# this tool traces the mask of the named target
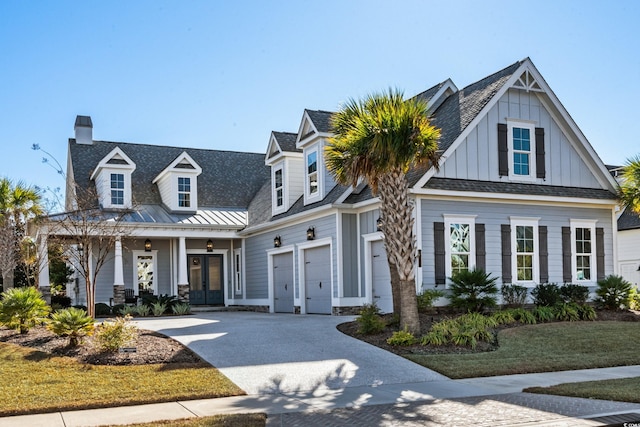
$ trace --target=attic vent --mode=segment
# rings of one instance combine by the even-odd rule
[[[106,164],[113,164],[126,165],[130,164],[125,160],[120,158],[115,158],[115,157],[106,162],[108,163]]]
[[[177,169],[195,169],[195,167],[190,163],[183,163],[181,162],[174,167]]]
[[[517,88],[523,89],[527,91],[544,92],[544,91],[540,86],[531,73],[526,69],[524,72],[514,84],[513,86]]]

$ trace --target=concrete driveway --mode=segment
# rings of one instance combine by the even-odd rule
[[[219,370],[250,395],[281,394],[301,394],[307,395],[324,390],[340,390],[353,387],[377,387],[397,384],[439,382],[454,383],[442,375],[395,355],[345,335],[336,329],[336,325],[354,319],[350,317],[311,315],[269,314],[246,312],[212,312],[180,317],[136,319],[136,323],[142,328],[157,331],[169,336],[186,345]]]

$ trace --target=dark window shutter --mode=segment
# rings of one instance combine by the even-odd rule
[[[498,123],[498,150],[499,158],[498,156],[499,166],[499,176],[508,176],[509,172],[508,165],[509,165],[508,158],[507,128],[507,124]]]
[[[549,279],[548,266],[548,255],[547,232],[547,226],[538,226],[539,254],[539,275],[540,283],[548,283]]]
[[[571,231],[570,227],[562,227],[562,255],[563,277],[563,282],[568,283],[572,282],[572,273],[571,269],[572,259],[572,252]]]
[[[476,261],[475,265],[476,269],[481,269],[486,271],[486,260],[485,237],[485,224],[475,224],[475,235],[476,243],[475,241],[476,255]]]
[[[544,137],[545,135],[544,128],[535,128],[535,134],[536,142],[535,140],[536,154],[536,174],[537,178],[542,178],[543,180],[546,176],[545,151]]]
[[[604,228],[596,228],[596,257],[597,279],[599,281],[605,279],[605,262],[604,239]]]
[[[435,284],[437,285],[446,284],[445,238],[444,222],[434,222],[434,242],[435,264]]]
[[[511,243],[511,229],[510,225],[506,224],[501,224],[502,256],[502,280],[503,284],[508,284],[512,283]]]

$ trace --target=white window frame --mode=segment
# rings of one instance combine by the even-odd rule
[[[109,193],[110,205],[114,207],[119,206],[124,207],[126,203],[126,174],[123,172],[116,172],[114,171],[109,173],[109,187],[110,191]],[[122,177],[122,188],[113,186],[114,181],[113,179],[114,175]],[[114,192],[122,193],[121,194],[122,203],[114,203]]]
[[[275,214],[282,213],[286,211],[288,205],[288,201],[287,194],[285,190],[286,183],[285,178],[285,167],[284,162],[282,162],[272,167],[272,212],[275,216]],[[278,171],[280,171],[282,175],[282,183],[281,187],[276,187],[276,176]],[[282,205],[279,206],[277,203],[278,199],[278,190],[282,191]]]
[[[177,176],[177,207],[180,209],[193,209],[193,200],[192,193],[193,195],[192,186],[192,177],[188,176]],[[185,179],[189,180],[188,187],[189,185],[189,191],[180,191],[180,180]],[[188,200],[189,202],[188,206],[180,206],[180,195],[188,195]]]
[[[596,282],[597,274],[596,236],[596,226],[597,220],[578,220],[570,219],[571,239],[571,257],[572,281],[576,283],[589,283]],[[591,237],[591,253],[578,253],[576,248],[577,230],[579,228],[590,229]],[[578,279],[577,262],[577,257],[585,255],[590,256],[590,279]]]
[[[322,175],[323,165],[321,153],[322,152],[320,144],[316,144],[304,149],[304,167],[305,185],[304,190],[305,204],[313,203],[322,199],[323,189],[324,184]],[[316,154],[316,171],[310,174],[308,160],[309,156],[314,153]],[[317,185],[317,192],[311,193],[311,174],[315,174]]]
[[[469,270],[475,269],[476,259],[475,222],[476,215],[451,215],[443,214],[444,221],[445,233],[445,252],[446,266],[445,270],[447,278],[451,277],[453,273],[451,263],[451,258],[453,254],[451,248],[451,225],[456,224],[465,224],[469,225],[470,250],[469,255],[468,266]]]
[[[536,181],[536,155],[535,122],[530,121],[507,119],[507,136],[509,155],[509,177],[514,180],[531,181]],[[513,133],[514,128],[528,129],[530,137],[529,164],[529,174],[527,175],[515,174],[514,163],[514,156],[516,152],[525,152],[521,150],[515,150],[514,146]]]
[[[540,273],[540,265],[539,258],[540,254],[539,241],[539,218],[534,218],[510,217],[511,233],[512,273],[512,283],[522,285],[522,286],[533,287],[539,283]],[[532,254],[532,280],[518,280],[517,261],[518,254],[517,249],[517,226],[533,227],[533,238],[534,250]]]
[[[151,289],[154,295],[158,295],[158,275],[157,254],[157,250],[148,251],[138,250],[132,250],[133,260],[133,287],[135,295],[139,295],[138,268],[138,261],[139,257],[152,257],[153,273],[153,279]]]
[[[242,294],[242,248],[238,248],[234,249],[233,256],[234,256],[233,261],[234,283],[234,292],[236,296]]]

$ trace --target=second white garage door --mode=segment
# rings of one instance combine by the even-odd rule
[[[321,246],[321,247],[306,249],[304,252],[304,272],[306,300],[306,312],[310,314],[331,314],[331,275],[330,246]]]

